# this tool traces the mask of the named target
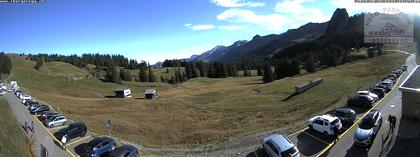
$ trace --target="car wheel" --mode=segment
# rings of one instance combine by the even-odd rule
[[[66,124],[66,122],[64,122],[63,121],[62,126],[65,126]]]
[[[86,135],[86,131],[83,131],[81,135],[81,137],[87,136]]]
[[[323,132],[324,136],[328,137],[330,135],[325,131]]]
[[[313,127],[310,125],[308,125],[308,128],[311,130],[313,130]]]

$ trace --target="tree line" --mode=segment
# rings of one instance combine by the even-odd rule
[[[8,56],[3,53],[5,52],[1,52],[0,55],[0,73],[3,74],[10,74],[11,72],[12,65],[11,60]]]

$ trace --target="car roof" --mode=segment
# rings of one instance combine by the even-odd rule
[[[364,119],[373,119],[373,117],[380,111],[374,110],[373,110],[367,114]]]
[[[362,94],[360,93],[366,94],[370,93],[368,92],[370,91],[360,91],[356,92],[359,93]]]
[[[338,118],[330,115],[323,115],[321,116],[317,116],[321,119],[323,119],[328,121],[331,122],[337,119]]]
[[[112,140],[111,138],[105,137],[98,137],[94,139],[87,143],[90,145],[94,145],[95,146],[105,141]]]
[[[348,108],[340,108],[335,111],[338,112],[336,111],[342,112],[356,112],[352,109]]]
[[[128,151],[131,151],[136,150],[138,153],[138,149],[135,147],[131,145],[122,145],[124,146],[118,147],[112,151],[109,155],[112,157],[116,157],[120,155],[122,155],[122,153],[124,153]]]
[[[267,139],[266,141],[270,140],[271,141],[275,144],[276,144],[278,148],[282,151],[284,151],[292,147],[294,147],[293,143],[290,142],[284,135],[274,134],[272,135],[271,135],[265,138]]]

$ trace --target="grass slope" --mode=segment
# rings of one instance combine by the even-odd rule
[[[101,82],[94,78],[73,82],[69,82],[66,77],[56,76],[50,76],[32,69],[35,63],[16,56],[12,57],[14,78],[26,90],[32,95],[39,99],[46,101],[74,119],[86,122],[91,130],[101,133],[106,134],[105,123],[107,119],[113,120],[113,135],[142,145],[155,146],[183,146],[214,142],[270,129],[287,126],[305,120],[353,94],[358,90],[367,88],[404,62],[405,58],[400,53],[388,53],[379,57],[361,60],[330,68],[311,74],[277,80],[271,83],[261,84],[261,77],[244,77],[217,79],[201,78],[192,79],[180,85],[170,85],[162,83],[147,83],[125,82],[127,86],[131,87],[135,98],[129,99],[105,99],[104,96],[112,94],[112,89],[120,85]],[[318,77],[324,78],[324,83],[286,101],[282,101],[293,93],[295,86]],[[159,98],[154,101],[145,100],[141,98],[145,89],[150,86],[156,86],[159,90]]]
[[[8,104],[3,100],[1,100],[0,103],[0,153],[0,157],[10,157],[14,156],[19,157],[29,157],[30,155],[28,148],[29,148],[27,143],[26,142],[26,138],[23,132],[23,131],[20,130],[20,126],[17,122]]]

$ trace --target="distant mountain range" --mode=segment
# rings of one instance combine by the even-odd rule
[[[200,60],[205,62],[214,61],[218,61],[233,62],[245,60],[253,60],[257,59],[261,60],[274,54],[280,50],[289,46],[303,41],[312,40],[317,38],[323,34],[327,26],[327,22],[322,23],[308,23],[296,29],[291,29],[281,34],[277,35],[273,34],[265,36],[255,35],[251,41],[241,40],[237,41],[229,46],[223,46],[219,45],[210,50],[203,53],[199,55],[194,55],[187,60],[192,61],[196,61]]]

